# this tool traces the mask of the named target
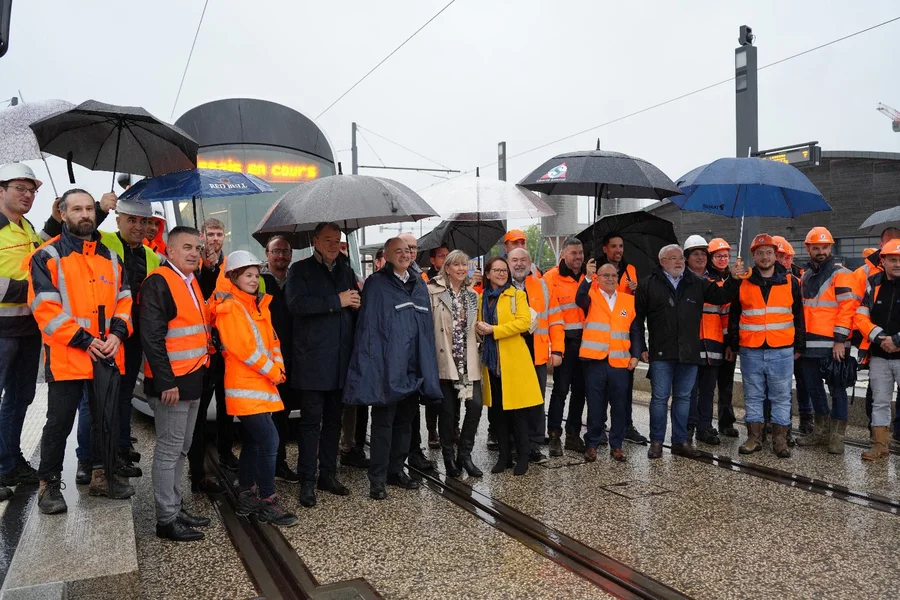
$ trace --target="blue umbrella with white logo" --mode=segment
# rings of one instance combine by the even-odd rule
[[[193,208],[195,224],[197,223],[196,204],[197,199],[259,194],[276,191],[269,184],[260,178],[251,174],[221,170],[199,168],[175,172],[160,176],[141,180],[130,187],[121,195],[119,199],[141,199],[149,201],[173,201],[191,199],[194,204]]]

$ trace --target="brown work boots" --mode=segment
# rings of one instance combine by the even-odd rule
[[[867,451],[862,454],[862,460],[875,461],[888,457],[890,453],[889,448],[890,439],[889,434],[889,427],[872,427],[872,447]]]
[[[762,450],[762,437],[764,424],[760,422],[753,423],[747,423],[748,438],[744,444],[739,447],[739,453],[745,455],[755,453]]]
[[[91,481],[89,488],[89,495],[94,496],[106,496],[112,499],[126,499],[134,495],[135,491],[131,485],[122,482],[114,475],[108,479],[105,474],[105,469],[101,468],[94,468]]]

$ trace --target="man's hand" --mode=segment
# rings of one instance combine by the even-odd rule
[[[648,363],[649,363],[649,355],[648,351],[645,351],[641,353],[641,362]]]
[[[480,269],[475,269],[472,276],[472,287],[482,285],[483,277],[482,273]]]
[[[112,192],[107,192],[101,197],[100,202],[100,207],[103,211],[108,213],[115,209],[117,204],[118,198],[116,194]]]
[[[114,335],[110,335],[105,342],[102,342],[101,351],[106,358],[110,358],[114,356],[117,352],[121,344],[121,341],[118,336]]]
[[[833,348],[833,356],[834,360],[839,361],[843,361],[845,356],[845,346],[844,342],[835,342]]]
[[[58,196],[54,201],[52,205],[51,212],[51,217],[57,222],[61,223],[62,219],[61,214],[59,210],[60,199]]]
[[[742,262],[736,262],[730,266],[730,271],[733,277],[740,279],[746,275],[748,271]]]
[[[638,281],[628,280],[627,284],[629,288],[632,292],[636,290],[638,286]]]
[[[203,257],[203,263],[207,268],[211,270],[215,269],[218,265],[219,261],[219,252],[208,246],[206,246],[204,250]]]
[[[636,367],[637,366],[639,361],[638,358],[632,357],[629,361],[627,368],[629,371],[633,371]]]
[[[179,392],[177,386],[168,390],[162,392],[160,399],[163,404],[172,406],[178,403],[179,399]]]
[[[586,264],[586,278],[592,279],[595,275],[597,270],[596,260],[592,258]]]
[[[346,290],[338,294],[342,308],[350,307],[348,308],[358,309],[360,306],[360,294],[355,290]]]
[[[894,344],[892,339],[890,336],[886,336],[881,339],[880,346],[885,352],[892,353],[900,352],[900,347]]]
[[[551,354],[550,360],[551,366],[555,368],[560,366],[562,362],[562,356],[561,356],[557,354]]]
[[[98,338],[94,338],[91,343],[87,350],[93,362],[97,362],[95,361],[106,358],[105,350],[106,343]]]
[[[735,360],[735,354],[733,350],[729,347],[725,348],[725,353],[724,357],[727,362],[734,362]]]

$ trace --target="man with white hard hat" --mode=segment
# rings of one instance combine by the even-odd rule
[[[0,500],[12,496],[7,487],[21,484],[38,483],[37,473],[27,462],[21,452],[20,438],[27,409],[34,399],[41,349],[41,335],[27,302],[27,268],[23,266],[26,258],[40,244],[41,239],[25,216],[31,209],[38,191],[42,184],[27,165],[18,162],[0,166],[0,357],[0,391],[5,392],[0,403]]]

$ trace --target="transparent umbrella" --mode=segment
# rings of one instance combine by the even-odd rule
[[[553,216],[557,213],[536,194],[511,182],[475,177],[457,179],[430,187],[422,192],[422,197],[447,220],[465,221],[518,219],[535,219],[543,217]]]
[[[41,151],[36,137],[29,125],[34,122],[60,112],[70,110],[75,105],[63,100],[48,100],[43,102],[23,103],[0,111],[0,164],[30,160],[43,160],[46,166],[45,156]],[[51,185],[56,193],[55,184],[50,174]]]

